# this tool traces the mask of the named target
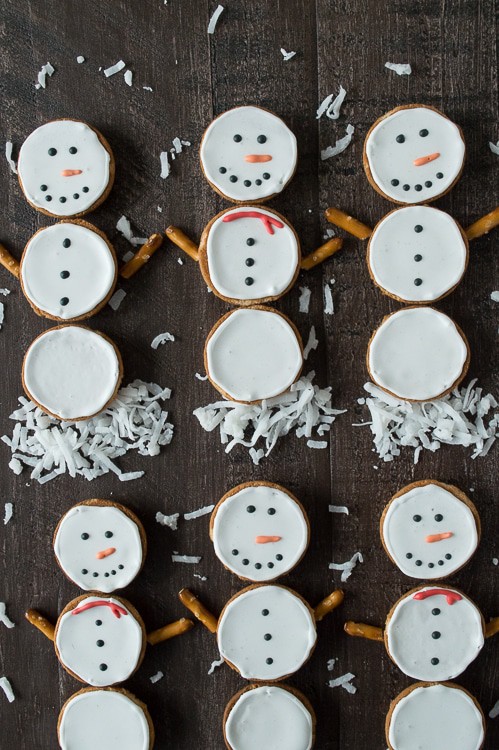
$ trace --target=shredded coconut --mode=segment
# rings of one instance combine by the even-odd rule
[[[362,552],[356,552],[351,559],[343,563],[329,563],[329,569],[334,570],[342,571],[341,578],[341,582],[345,582],[349,578],[352,573],[358,562],[362,563],[364,562]]]
[[[5,316],[5,308],[4,304],[0,302],[0,331],[2,328],[2,326],[4,322]]]
[[[210,19],[207,30],[208,34],[214,34],[215,30],[218,20],[220,16],[224,10],[224,6],[219,4],[213,13]]]
[[[10,682],[4,675],[0,679],[0,687],[3,691],[10,704],[15,700],[15,696]]]
[[[211,513],[215,506],[213,505],[206,506],[192,512],[184,513],[184,520],[193,520],[205,515]]]
[[[202,558],[201,556],[193,556],[176,554],[172,554],[171,558],[173,563],[177,563],[196,564],[200,562]]]
[[[489,142],[489,147],[492,152],[496,155],[499,155],[499,140],[495,145],[493,142]]]
[[[111,66],[103,70],[105,77],[109,77],[119,72],[124,69],[126,65],[124,61],[123,60],[119,60],[118,62]]]
[[[345,506],[343,506],[329,505],[329,512],[333,513],[337,513],[349,515],[349,509]]]
[[[494,705],[490,711],[489,713],[489,717],[493,719],[495,719],[498,715],[499,717],[499,699]]]
[[[347,673],[330,681],[329,680],[328,684],[330,688],[334,688],[340,686],[345,689],[348,693],[352,694],[356,693],[357,689],[351,682],[355,677],[355,675],[351,673]]]
[[[493,565],[498,566],[499,564],[499,559],[497,558],[493,558],[492,561]]]
[[[490,296],[493,302],[499,302],[499,291],[493,291]]]
[[[254,465],[257,466],[259,465],[262,458],[264,458],[265,454],[264,450],[262,448],[256,449],[252,447],[252,448],[249,449],[249,454],[251,458]]]
[[[330,286],[328,282],[324,282],[323,288],[324,298],[324,314],[330,315],[334,314],[334,303]]]
[[[340,89],[338,95],[333,99],[333,94],[328,95],[322,102],[317,110],[316,119],[320,119],[325,114],[329,119],[334,120],[338,119],[340,115],[341,107],[346,96],[346,91],[340,84]]]
[[[321,441],[313,440],[309,439],[308,441],[307,439],[307,447],[311,448],[312,449],[324,449],[328,447],[328,445],[327,441]]]
[[[183,148],[191,146],[191,142],[177,137],[172,140],[173,147],[166,151],[161,152],[160,155],[161,170],[160,177],[165,180],[169,175],[171,170],[170,160],[175,160],[176,156],[177,155],[183,152]]]
[[[37,90],[41,88],[46,89],[46,82],[47,76],[51,77],[55,71],[54,67],[48,62],[44,65],[42,65],[37,77],[38,82],[34,85]]]
[[[329,671],[333,671],[335,665],[338,660],[338,658],[332,658],[327,661],[327,670]]]
[[[296,51],[287,51],[283,48],[280,48],[280,51],[283,57],[284,62],[285,61],[289,61],[296,55]]]
[[[151,683],[155,684],[156,683],[164,677],[164,675],[162,671],[158,671],[157,673],[149,678],[151,682]]]
[[[384,67],[394,72],[399,76],[406,75],[410,75],[412,72],[411,64],[407,63],[398,63],[386,62]]]
[[[13,515],[13,503],[11,502],[6,502],[5,504],[4,519],[4,525],[6,525],[11,519]]]
[[[156,384],[136,380],[120,389],[114,401],[100,414],[90,419],[76,422],[63,422],[45,414],[35,404],[24,397],[19,397],[20,407],[9,417],[16,422],[10,436],[4,435],[1,439],[10,449],[18,464],[8,463],[14,473],[18,473],[19,464],[23,464],[31,469],[30,477],[42,484],[65,472],[74,477],[79,475],[91,480],[113,471],[123,482],[143,477],[144,471],[123,472],[116,463],[116,459],[134,449],[142,456],[155,456],[173,439],[173,425],[168,422],[168,412],[162,409],[160,402],[171,398],[171,391]]]
[[[6,613],[6,606],[4,602],[0,602],[0,621],[3,625],[9,629],[10,629],[16,626],[15,625],[9,618]]]
[[[164,526],[168,526],[171,530],[175,531],[178,527],[178,523],[179,513],[175,513],[171,515],[166,515],[158,511],[156,514],[155,518],[158,523]]]
[[[328,159],[341,153],[347,149],[351,142],[353,134],[355,130],[354,126],[348,123],[346,130],[346,135],[342,138],[337,140],[334,146],[330,146],[325,149],[321,151],[321,159],[324,160]]]
[[[143,86],[142,89],[151,92],[153,91],[152,87],[148,86]]]
[[[175,340],[174,335],[168,332],[158,334],[151,343],[151,349],[157,350],[159,346],[167,342],[174,342]]]
[[[121,289],[117,289],[110,299],[108,303],[111,308],[115,311],[117,311],[127,294],[125,290]]]
[[[124,263],[128,263],[135,255],[135,254],[132,250],[128,250],[122,257],[123,264]]]
[[[195,376],[199,381],[206,381],[208,380],[208,376],[206,375],[204,376],[197,372],[196,371]]]
[[[78,64],[81,64],[85,62],[85,57],[81,55],[80,55],[76,57],[76,60]]]
[[[17,169],[16,164],[12,156],[13,149],[13,145],[12,141],[6,141],[5,146],[5,156],[10,168],[12,173],[17,174]]]
[[[8,296],[10,294],[10,290],[6,288],[0,288],[0,295],[4,296]]]
[[[308,340],[303,352],[303,356],[306,361],[311,351],[317,348],[319,342],[316,336],[315,331],[315,326],[311,326]]]
[[[126,84],[131,87],[132,85],[133,74],[131,70],[127,69],[124,74],[124,79]]]
[[[311,291],[309,287],[305,286],[300,286],[299,309],[299,313],[308,313],[310,304],[311,295]]]
[[[224,660],[225,659],[221,658],[218,660],[214,660],[211,665],[208,671],[208,675],[210,675],[214,673],[215,669],[223,665],[224,664]]]
[[[178,257],[177,259],[177,263],[180,265],[184,265],[184,262],[182,258]]]
[[[122,234],[124,238],[128,240],[132,245],[137,246],[145,244],[149,239],[146,237],[138,237],[134,236],[129,219],[123,214],[118,221],[116,225],[116,229]]]

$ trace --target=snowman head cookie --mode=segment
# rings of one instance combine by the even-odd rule
[[[20,264],[20,278],[22,289],[31,306],[39,315],[59,321],[75,321],[90,317],[102,309],[112,295],[117,277],[117,263],[114,249],[105,235],[93,225],[80,220],[62,222],[40,229],[26,244]]]
[[[442,113],[432,107],[420,105],[407,105],[395,108],[377,120],[368,132],[364,144],[363,162],[367,178],[376,191],[392,202],[403,204],[413,204],[433,201],[451,189],[460,177],[464,165],[465,145],[461,129]]]
[[[205,131],[200,148],[200,159],[203,172],[210,185],[223,197],[230,201],[237,203],[249,202],[254,203],[264,202],[282,191],[294,175],[297,162],[297,146],[296,137],[281,119],[267,110],[254,106],[242,106],[227,111],[218,116]]]
[[[431,480],[412,483],[396,493],[384,510],[380,524],[381,541],[389,557],[406,576],[422,579],[438,579],[452,575],[467,563],[476,550],[480,537],[480,523],[478,513],[473,503],[458,488]]]
[[[301,692],[286,685],[260,684],[253,684],[239,691],[229,702],[225,710],[223,723],[224,739],[228,750],[253,750],[260,747],[270,747],[274,750],[311,750],[314,743],[316,718],[311,704]]]
[[[105,500],[94,499],[85,501],[71,508],[59,521],[54,536],[54,551],[58,563],[68,578],[83,590],[93,590],[109,593],[128,586],[139,573],[143,565],[147,547],[145,531],[137,516],[124,506]]]
[[[59,745],[62,750],[109,750],[114,747],[120,750],[152,750],[154,743],[154,729],[150,715],[145,704],[124,688],[84,688],[73,695],[66,701],[60,712],[57,729]]]
[[[308,518],[301,504],[288,490],[276,484],[255,481],[239,485],[224,495],[213,511],[210,523],[210,534],[216,555],[225,567],[243,579],[258,582],[271,581],[287,573],[299,563],[308,548],[310,532]]]
[[[109,145],[101,133],[83,122],[70,119],[61,119],[46,123],[31,133],[21,147],[17,166],[20,185],[29,204],[41,212],[57,218],[81,216],[93,210],[105,200],[113,186],[115,168],[114,158]]]

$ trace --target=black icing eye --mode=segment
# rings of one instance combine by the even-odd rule
[[[62,243],[63,247],[65,248],[69,248],[71,245],[71,240],[67,238],[65,238]]]
[[[414,230],[417,233],[421,233],[423,230],[423,226],[421,225],[415,225]]]
[[[67,306],[69,302],[69,298],[65,297],[62,297],[60,300],[61,307],[62,306]],[[82,536],[83,538],[83,535]]]
[[[77,148],[73,146],[69,148],[69,153],[72,154],[76,154],[77,152]]]
[[[254,505],[250,505],[248,506],[247,507],[247,512],[250,513],[254,513],[256,509]]]
[[[414,284],[415,286],[419,286],[422,285],[423,282],[421,278],[415,278],[414,280]]]
[[[233,549],[232,551],[232,555],[237,556],[239,553],[240,552],[236,549]]]
[[[443,520],[443,515],[441,514],[436,514],[435,517],[435,521],[440,522]]]
[[[90,536],[87,532],[83,532],[81,535],[81,539],[84,540],[88,540]]]
[[[422,259],[422,255],[420,254],[416,254],[414,257],[414,261],[416,262],[420,262]]]
[[[40,186],[40,190],[43,192],[47,191],[48,188],[47,185],[43,184]]]
[[[263,183],[262,182],[260,179],[256,179],[255,182],[256,185],[259,186]]]
[[[396,142],[399,143],[404,143],[405,141],[405,137],[403,134],[399,134],[396,138]]]
[[[51,195],[47,195],[45,199],[46,199],[47,202],[50,202],[52,200],[52,196]]]
[[[246,244],[249,246],[253,246],[255,243],[255,239],[250,237],[248,239],[247,237]]]
[[[264,639],[267,641],[272,639],[272,635],[268,633],[264,635]]]
[[[417,523],[421,521],[422,520],[422,516],[420,515],[414,515],[413,517],[413,521],[417,522]]]
[[[427,129],[421,129],[423,130],[419,131],[419,135],[422,137],[424,137],[428,136],[429,132]]]
[[[273,659],[269,657],[269,658],[266,659],[266,663],[269,665],[271,665],[273,663]]]
[[[84,575],[88,574],[88,569],[82,569],[82,571],[81,571],[83,575]]]
[[[53,156],[55,156],[57,153],[57,149],[56,149],[52,147],[48,149],[48,155]]]
[[[103,647],[104,645],[104,641],[100,639],[96,641],[97,648],[98,647]]]
[[[106,671],[108,667],[107,668],[107,664],[103,663],[101,665],[100,663],[99,669],[102,671]]]
[[[439,664],[439,659],[435,657],[431,659],[431,664],[435,666]]]
[[[60,272],[60,276],[62,279],[66,279],[70,276],[70,272],[66,270],[64,270]]]
[[[106,531],[104,535],[106,538],[110,538],[113,537],[113,532],[111,531]]]
[[[99,619],[98,618],[95,622],[96,627],[97,626],[101,626],[102,625],[102,621]]]
[[[89,192],[89,188],[85,186],[85,187],[82,188],[82,192],[87,193]]]
[[[255,262],[253,258],[248,257],[245,262],[245,264],[249,267],[253,266]]]
[[[262,615],[264,616],[268,616],[269,614],[269,610],[267,609],[263,609],[262,611]]]
[[[238,143],[242,141],[242,136],[240,134],[236,134],[233,136],[233,140]]]
[[[267,137],[264,135],[259,135],[257,138],[257,142],[261,144],[265,143],[267,141]]]
[[[422,565],[422,561],[418,559],[418,560],[415,561],[415,565],[419,567]]]
[[[269,511],[267,511],[269,515],[274,515],[276,512],[275,508],[272,508],[272,507],[267,510]]]

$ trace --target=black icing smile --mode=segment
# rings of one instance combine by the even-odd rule
[[[88,193],[90,189],[86,185],[80,188],[80,192],[75,192],[71,195],[63,195],[58,197],[59,203],[66,203],[69,199],[78,200],[80,197],[80,193]],[[45,198],[45,202],[52,202],[53,198],[52,194],[48,192],[50,189],[49,185],[43,184],[40,187],[41,192],[46,193]]]
[[[430,180],[426,180],[415,184],[411,186],[410,184],[400,180],[397,178],[392,178],[390,184],[394,187],[400,187],[404,192],[408,192],[411,188],[418,192],[424,191],[424,188],[430,188],[433,186],[433,182]],[[433,179],[441,180],[445,175],[441,172],[437,172]]]
[[[82,575],[95,578],[101,577],[108,578],[117,575],[117,572],[122,570],[126,567],[122,564],[114,565],[114,566],[103,572],[94,571],[83,568],[81,571]]]
[[[267,568],[272,569],[276,566],[273,560],[280,562],[284,559],[282,554],[277,554],[270,560],[261,562],[259,561],[255,562],[254,565],[255,569],[261,570],[266,563]],[[247,558],[241,558],[241,564],[246,567],[253,564],[253,562]],[[233,549],[231,554],[235,557],[239,557],[240,553],[238,549]]]
[[[254,184],[258,186],[262,185],[262,180],[268,180],[271,178],[271,174],[269,172],[265,172],[254,180]],[[231,183],[235,183],[239,181],[239,176],[235,174],[231,173],[228,178]],[[219,173],[223,175],[227,174],[230,171],[225,167],[220,165],[219,169]],[[250,179],[244,179],[243,183],[245,187],[251,187],[253,183]]]

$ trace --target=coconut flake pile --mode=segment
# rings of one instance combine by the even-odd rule
[[[160,152],[160,163],[161,167],[160,178],[165,179],[169,176],[171,169],[170,161],[175,160],[176,156],[182,152],[184,147],[188,147],[192,145],[190,141],[181,139],[179,137],[175,137],[172,141],[172,147],[167,151]]]
[[[352,137],[355,130],[354,125],[348,124],[346,130],[346,135],[342,138],[337,140],[334,146],[330,146],[325,149],[321,151],[321,159],[326,160],[343,152],[351,144]]]
[[[328,95],[322,102],[317,110],[316,119],[320,119],[325,114],[330,119],[334,120],[339,119],[341,107],[346,96],[346,91],[340,84],[340,89],[338,95],[333,99],[333,94]]]
[[[284,62],[285,61],[289,61],[296,55],[296,51],[287,51],[283,48],[280,48],[280,51],[283,57]]]
[[[13,149],[13,145],[12,141],[6,141],[5,146],[5,156],[10,168],[13,174],[17,174],[17,169],[16,164],[12,156]]]
[[[316,373],[312,370],[307,376],[303,376],[284,394],[261,402],[261,404],[244,404],[223,400],[198,408],[193,412],[203,429],[210,432],[219,427],[221,443],[225,446],[225,452],[229,453],[237,444],[252,450],[260,439],[265,441],[265,456],[269,455],[279,439],[294,430],[297,437],[311,438],[313,429],[320,438],[329,431],[336,417],[346,411],[332,408],[331,401],[331,386],[321,389],[312,383]]]
[[[51,77],[55,71],[54,67],[48,62],[44,65],[42,65],[37,77],[38,82],[34,85],[37,90],[41,88],[46,89],[46,82],[47,76]]]
[[[329,563],[329,569],[342,571],[341,578],[341,582],[345,582],[351,575],[358,562],[363,563],[364,561],[363,556],[361,552],[356,552],[351,559],[343,563]]]
[[[138,237],[134,236],[129,219],[123,214],[118,221],[116,225],[116,229],[122,234],[124,238],[128,240],[132,245],[137,246],[145,244],[149,239],[146,237]]]
[[[386,62],[384,67],[394,72],[399,76],[406,75],[410,75],[412,72],[411,64],[407,63],[398,63]]]
[[[111,471],[122,481],[134,480],[143,476],[145,471],[122,472],[115,460],[134,449],[142,456],[157,456],[162,447],[169,444],[173,437],[173,425],[168,422],[168,412],[164,411],[160,403],[170,398],[171,390],[152,383],[137,380],[120,389],[115,400],[100,414],[88,420],[73,422],[63,422],[45,414],[35,404],[24,397],[19,397],[20,407],[10,416],[16,423],[10,436],[5,435],[0,439],[11,449],[12,459],[8,466],[17,474],[21,473],[23,465],[31,468],[30,478],[42,484],[61,474],[68,473],[73,477],[80,475],[90,481]]]
[[[214,34],[216,26],[220,16],[224,10],[224,6],[219,4],[213,13],[210,19],[207,30],[207,34]]]
[[[3,691],[10,704],[15,700],[15,696],[10,682],[7,677],[3,676],[0,679],[0,687]]]
[[[391,461],[400,454],[401,448],[406,446],[414,448],[414,463],[418,462],[420,452],[425,449],[435,452],[443,444],[458,445],[472,448],[472,459],[486,456],[499,435],[499,414],[497,400],[490,394],[484,394],[482,388],[476,386],[477,379],[473,379],[466,387],[457,388],[445,397],[434,401],[422,403],[413,403],[401,401],[389,395],[372,383],[365,383],[364,388],[370,396],[364,400],[370,412],[371,421],[354,425],[359,426],[370,425],[376,452],[385,462]]]

